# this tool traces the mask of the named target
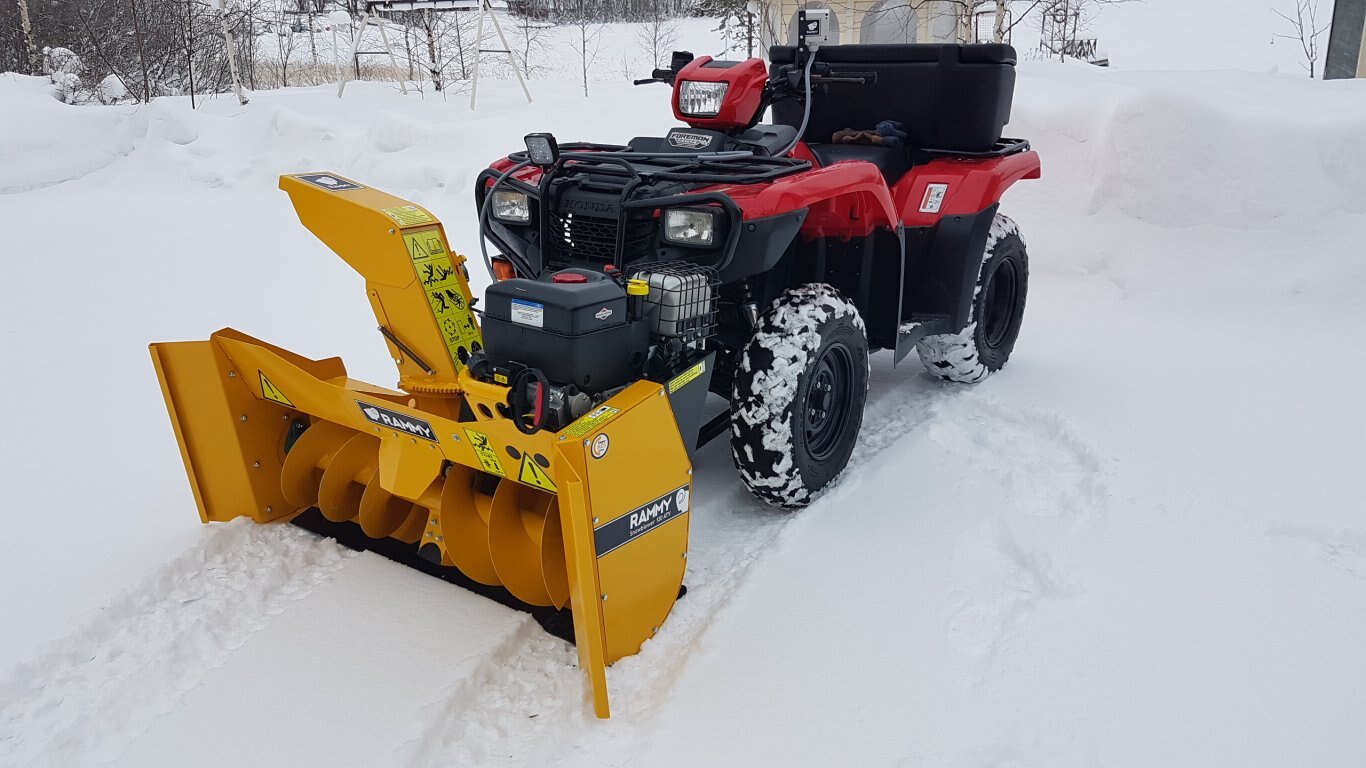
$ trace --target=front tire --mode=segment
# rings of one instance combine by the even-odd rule
[[[868,346],[863,322],[855,306],[828,284],[811,284],[786,291],[761,318],[759,327],[743,351],[735,377],[731,405],[731,444],[734,461],[748,489],[766,502],[789,509],[805,506],[846,467],[860,430],[868,383]]]
[[[963,383],[975,383],[1001,369],[1009,359],[1021,328],[1028,285],[1028,261],[1026,247],[1015,222],[1007,216],[997,213],[992,223],[983,255],[968,325],[959,333],[928,336],[917,343],[917,352],[922,362],[932,374],[944,380]]]

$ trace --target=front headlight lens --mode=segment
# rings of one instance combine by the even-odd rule
[[[664,239],[671,242],[692,245],[713,245],[716,227],[716,217],[713,211],[691,209],[669,209],[664,214]]]
[[[529,197],[524,192],[508,189],[499,189],[493,192],[492,211],[495,218],[505,221],[521,223],[527,223],[530,219]]]
[[[728,83],[720,82],[709,82],[685,81],[680,85],[679,102],[679,109],[682,114],[692,117],[716,117],[719,112],[728,88]]]

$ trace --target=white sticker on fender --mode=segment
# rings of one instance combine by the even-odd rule
[[[919,210],[922,213],[938,213],[941,209],[949,185],[945,183],[932,183],[928,185]]]

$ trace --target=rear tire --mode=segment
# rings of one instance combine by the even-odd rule
[[[1001,369],[1009,359],[1021,327],[1028,285],[1028,260],[1025,244],[1014,221],[998,212],[992,222],[983,256],[968,325],[959,333],[928,336],[917,343],[917,352],[922,362],[932,374],[944,380],[963,383],[975,383]]]
[[[764,314],[755,333],[743,351],[735,377],[731,405],[731,443],[733,459],[748,489],[766,502],[789,509],[805,506],[846,467],[860,430],[868,383],[868,348],[863,321],[854,305],[828,284],[811,284],[786,291]]]

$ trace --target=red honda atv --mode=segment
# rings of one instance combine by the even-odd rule
[[[1015,181],[1040,177],[1040,160],[1025,140],[1000,138],[1011,109],[1016,53],[1009,45],[911,44],[772,48],[770,71],[761,59],[733,62],[675,53],[672,67],[643,82],[671,83],[674,115],[689,127],[619,145],[559,144],[548,133],[526,136],[527,151],[514,153],[480,174],[475,187],[483,234],[499,252],[485,263],[495,277],[484,306],[485,347],[471,359],[471,371],[490,380],[514,381],[511,409],[525,428],[559,430],[637,378],[666,383],[681,433],[692,450],[729,429],[734,460],[750,490],[766,501],[789,508],[804,505],[845,468],[862,423],[871,351],[887,348],[898,362],[914,347],[931,373],[950,381],[977,382],[1007,363],[1026,307],[1027,253],[1016,224],[997,210],[1000,197]],[[729,400],[729,411],[703,419],[708,390]],[[771,106],[772,124],[758,123]]]

